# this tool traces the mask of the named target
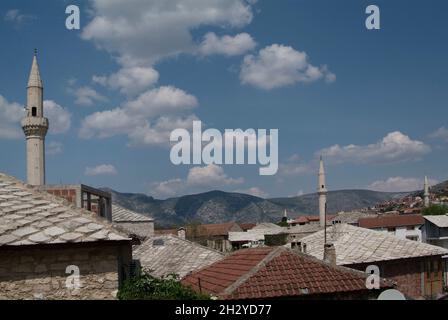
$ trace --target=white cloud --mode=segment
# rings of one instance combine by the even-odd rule
[[[120,108],[115,108],[117,109],[96,112],[88,116],[82,120],[80,132],[80,137],[85,139],[94,138],[92,137],[104,138],[111,137],[118,134],[125,134],[129,132],[139,124],[139,119],[129,116],[126,111]]]
[[[240,73],[240,79],[243,84],[249,84],[258,88],[269,90],[276,88],[292,85],[298,83],[307,83],[316,81],[322,79],[331,82],[335,80],[335,75],[329,71],[326,66],[318,67],[311,65],[308,61],[308,55],[304,52],[298,51],[288,46],[274,44],[260,50],[257,55],[249,55],[245,56]]]
[[[252,187],[248,189],[239,189],[234,191],[234,192],[248,194],[256,197],[263,198],[268,198],[269,196],[270,195],[258,187]]]
[[[109,76],[93,76],[93,81],[104,86],[108,86],[112,89],[118,89],[122,93],[127,95],[131,95],[139,93],[149,88],[154,85],[158,81],[159,77],[159,73],[151,67],[130,67],[126,68],[122,68],[116,73]]]
[[[295,154],[290,157],[283,163],[280,163],[279,168],[279,174],[286,177],[297,176],[308,174],[316,171],[311,164],[304,161],[299,155]]]
[[[431,148],[423,142],[417,140],[413,140],[408,136],[400,132],[396,131],[388,134],[381,140],[377,143],[366,145],[353,145],[353,144],[344,146],[336,145],[324,149],[316,153],[316,155],[323,155],[326,162],[337,164],[342,163],[352,163],[361,164],[372,163],[376,164],[381,163],[391,163],[412,160],[417,160],[431,151]]]
[[[102,0],[91,0],[93,19],[84,27],[82,35],[83,39],[93,41],[98,47],[107,51],[118,58],[121,65],[127,67],[152,65],[157,61],[163,58],[177,55],[181,53],[192,53],[196,50],[191,31],[199,27],[210,26],[240,28],[252,22],[252,7],[253,1],[237,0],[182,0],[160,1],[151,0],[147,1],[137,0],[120,1]]]
[[[431,138],[440,139],[444,141],[444,142],[448,142],[448,129],[443,126],[441,127],[432,133],[430,135]]]
[[[228,56],[234,56],[243,54],[255,48],[256,43],[252,37],[247,33],[241,33],[234,36],[225,35],[219,38],[214,32],[210,32],[205,35],[203,40],[200,45],[199,50],[202,55],[206,55],[221,54]]]
[[[171,131],[177,128],[182,128],[189,129],[192,125],[193,120],[198,120],[193,114],[188,114],[188,111],[198,105],[197,99],[184,91],[170,86],[148,90],[139,96],[134,100],[124,103],[123,107],[94,113],[88,116],[82,120],[80,132],[80,137],[87,139],[96,137],[99,138],[106,138],[123,134],[128,136],[130,145],[169,145],[169,138]]]
[[[107,101],[107,98],[98,93],[96,90],[91,87],[87,86],[83,86],[76,89],[69,89],[69,93],[70,91],[76,98],[75,103],[79,105],[86,106],[92,106],[96,103],[99,102],[103,102]]]
[[[70,128],[71,124],[71,114],[64,108],[55,102],[51,100],[45,100],[43,104],[44,106],[44,114],[49,120],[49,133],[54,134],[59,134],[67,132]]]
[[[142,94],[135,100],[127,102],[124,106],[131,112],[142,116],[149,117],[171,114],[181,111],[180,112],[196,107],[198,104],[197,98],[180,89],[170,86],[164,86],[159,88],[150,90]]]
[[[191,131],[193,122],[199,119],[194,115],[190,115],[186,116],[163,116],[154,121],[145,120],[142,125],[140,125],[134,128],[128,133],[129,143],[130,146],[141,146],[145,145],[166,147],[170,145],[169,139],[171,132],[175,129],[185,129]]]
[[[35,16],[29,14],[25,14],[20,11],[21,10],[16,9],[12,9],[7,11],[4,17],[4,21],[12,23],[17,27],[19,27],[25,23],[31,20],[35,19]]]
[[[204,191],[213,188],[221,188],[224,186],[236,185],[244,182],[244,178],[239,178],[235,179],[227,176],[224,172],[223,168],[212,164],[204,167],[192,167],[189,171],[186,179],[172,179],[165,181],[154,183],[150,193],[157,197],[171,197],[183,194],[184,193],[190,193]]]
[[[85,175],[88,176],[108,175],[115,175],[117,174],[117,170],[116,169],[113,165],[107,164],[103,164],[93,167],[87,167],[85,170]]]
[[[118,134],[128,135],[130,145],[144,144],[149,145],[169,144],[169,133],[167,129],[179,124],[179,128],[192,125],[186,122],[197,117],[188,112],[198,105],[197,98],[179,89],[169,86],[157,88],[151,88],[159,81],[159,74],[153,66],[162,59],[176,56],[183,53],[196,55],[218,53],[233,55],[247,50],[255,44],[249,35],[244,33],[234,36],[214,37],[208,33],[201,44],[194,38],[191,31],[206,27],[215,27],[232,30],[246,26],[252,21],[254,0],[190,0],[150,1],[134,0],[124,1],[92,0],[90,11],[92,18],[83,29],[82,38],[92,42],[100,49],[106,51],[117,60],[121,70],[112,75],[93,75],[93,82],[121,92],[133,100],[125,102],[118,108],[92,114],[83,119],[80,134],[82,138],[108,137]]]
[[[377,191],[388,192],[401,192],[414,191],[423,189],[424,180],[421,178],[410,178],[402,177],[396,176],[398,177],[391,177],[385,180],[379,180],[372,183],[368,186],[369,189]],[[433,179],[429,179],[429,184],[434,185],[438,183],[438,181]]]
[[[0,97],[0,139],[18,139],[24,137],[23,133],[20,127],[20,121],[25,115],[24,107],[17,103],[11,103],[6,100],[1,94]]]
[[[59,142],[53,141],[45,145],[46,149],[46,154],[49,155],[55,155],[59,154],[63,152],[63,144]]]
[[[216,165],[213,164],[202,167],[194,167],[190,169],[187,178],[187,183],[192,186],[202,186],[225,185],[241,184],[244,180],[241,178],[236,179],[230,178],[225,174],[223,168]]]

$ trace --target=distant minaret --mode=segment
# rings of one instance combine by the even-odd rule
[[[31,185],[45,185],[45,137],[49,127],[48,119],[44,117],[43,108],[43,86],[39,70],[37,59],[37,50],[35,50],[27,87],[27,101],[26,108],[27,116],[22,121],[22,127],[26,137],[27,159],[27,182]]]
[[[287,210],[285,208],[283,218],[282,217],[282,222],[287,222],[288,220]]]
[[[318,176],[318,180],[319,186],[318,184],[319,205],[319,215],[320,225],[321,227],[325,227],[326,223],[325,219],[326,203],[326,199],[327,191],[325,181],[325,174],[323,160],[321,155],[320,160],[320,164]]]
[[[427,176],[425,176],[424,183],[424,206],[427,207],[428,207],[430,203],[429,194],[429,187],[428,180]]]

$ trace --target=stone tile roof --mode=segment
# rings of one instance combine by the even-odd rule
[[[303,254],[280,247],[266,247],[240,250],[213,264],[187,276],[182,280],[183,284],[191,287],[196,290],[208,293],[223,299],[252,299],[307,296],[311,297],[318,295],[367,291],[366,284],[366,274],[348,268],[331,266],[324,262]],[[393,287],[392,283],[382,280],[381,284],[383,288]]]
[[[127,209],[113,203],[112,208],[112,220],[115,222],[152,222],[155,220],[152,218],[144,215]]]
[[[143,268],[151,270],[153,275],[160,277],[173,273],[178,274],[181,278],[193,271],[211,264],[225,257],[222,253],[187,240],[171,235],[154,236],[140,245],[134,247],[133,253],[134,259],[139,259]]]
[[[424,219],[422,215],[418,214],[408,215],[381,215],[376,217],[364,218],[360,218],[358,222],[360,227],[371,229],[376,228],[401,227],[409,226],[424,225]]]
[[[341,212],[332,218],[332,222],[333,222],[337,221],[341,223],[354,224],[358,224],[359,219],[362,218],[372,218],[377,216],[377,214],[375,213],[361,212],[357,211],[353,211],[351,212]]]
[[[272,230],[273,232],[277,231],[280,232],[283,228],[273,223],[258,223],[258,224],[251,229],[250,229],[251,231],[260,230]]]
[[[106,220],[93,216],[91,212],[75,208],[63,199],[54,196],[27,185],[10,176],[0,173],[0,246],[12,246],[67,243],[125,240],[131,240],[119,234]]]
[[[424,220],[425,219],[432,223],[441,228],[448,228],[448,213],[447,215],[429,216],[424,216]]]
[[[390,234],[345,224],[338,224],[331,227],[327,228],[327,241],[335,246],[338,265],[346,265],[399,259],[448,254],[448,250],[440,247],[405,239],[401,239]],[[323,259],[324,237],[324,229],[301,239],[301,243],[306,243],[307,247],[307,253],[319,259]]]
[[[304,225],[298,225],[285,228],[284,232],[290,234],[312,233],[319,231],[323,229],[319,224],[306,224]]]
[[[305,236],[323,229],[319,224],[311,224],[299,225],[288,227],[282,227],[272,224],[276,227],[267,228],[269,227],[264,228],[260,227],[251,229],[245,232],[229,232],[229,241],[234,242],[257,241],[265,241],[265,235],[288,234],[292,234]]]

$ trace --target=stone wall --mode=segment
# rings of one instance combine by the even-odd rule
[[[133,258],[130,245],[111,246],[98,244],[94,246],[82,244],[74,244],[69,246],[65,245],[54,245],[50,247],[34,248],[0,249],[0,299],[115,299],[119,284],[128,274],[130,260]],[[66,274],[66,268],[70,265],[78,266],[80,274],[79,281],[80,285],[79,289],[67,287],[66,281],[73,278],[70,272]]]

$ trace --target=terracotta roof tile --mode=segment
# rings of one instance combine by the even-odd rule
[[[424,220],[423,215],[417,214],[415,215],[387,215],[374,217],[364,218],[360,218],[358,221],[359,226],[368,229],[377,228],[398,227],[403,226],[407,226],[424,225]]]
[[[238,251],[222,260],[189,275],[182,280],[182,284],[190,286],[194,289],[226,299],[248,299],[304,296],[350,292],[357,292],[367,290],[365,285],[366,275],[361,272],[342,267],[331,266],[314,258],[280,247],[264,247],[242,250]],[[392,283],[382,280],[382,288],[392,287]]]

